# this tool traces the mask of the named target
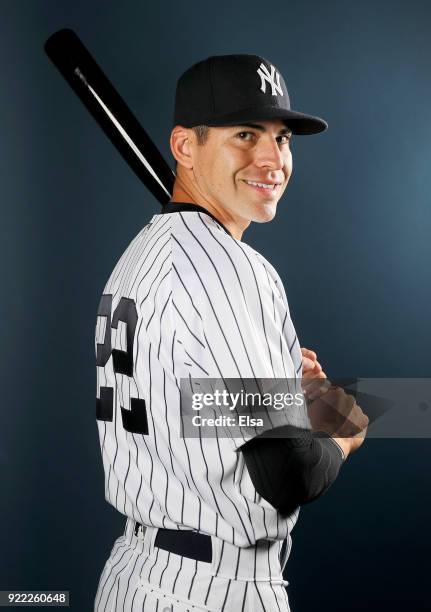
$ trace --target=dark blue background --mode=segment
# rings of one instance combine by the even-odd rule
[[[0,589],[70,589],[73,611],[91,610],[100,572],[114,540],[123,531],[123,517],[106,504],[95,414],[94,332],[97,306],[106,280],[123,250],[158,208],[43,53],[43,42],[54,30],[67,26],[77,31],[139,119],[167,156],[176,77],[190,64],[209,55],[234,52],[257,53],[270,59],[284,74],[294,108],[324,117],[331,128],[324,134],[293,139],[294,174],[273,223],[252,226],[242,237],[271,261],[283,279],[301,344],[316,350],[328,376],[429,377],[430,315],[430,105],[431,9],[428,1],[258,1],[169,3],[85,1],[63,2],[2,0],[1,7],[1,121],[2,367]],[[345,465],[337,483],[320,501],[302,509],[286,574],[293,612],[364,610],[429,610],[429,534],[430,440],[370,440]]]

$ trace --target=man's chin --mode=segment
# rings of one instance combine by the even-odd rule
[[[275,217],[276,213],[277,206],[277,202],[270,203],[264,204],[259,205],[256,210],[252,220],[258,223],[265,223],[271,221]]]

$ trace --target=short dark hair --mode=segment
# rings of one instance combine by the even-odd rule
[[[204,145],[206,142],[208,138],[209,132],[209,126],[203,125],[199,125],[192,128],[196,136],[198,145]]]
[[[208,138],[209,132],[209,126],[203,125],[193,126],[192,129],[196,136],[198,145],[204,145],[206,142]],[[175,160],[175,170],[177,167],[177,163]]]

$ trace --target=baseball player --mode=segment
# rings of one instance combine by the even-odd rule
[[[190,407],[187,400],[205,381],[322,380],[326,377],[313,351],[301,349],[290,314],[284,286],[273,265],[241,239],[250,222],[270,222],[292,173],[291,134],[314,134],[327,129],[323,119],[291,110],[285,82],[279,71],[266,59],[252,55],[212,56],[188,69],[177,82],[174,121],[169,145],[177,164],[173,197],[134,238],[114,268],[101,297],[96,325],[97,397],[97,422],[105,476],[105,499],[127,518],[124,533],[116,540],[99,580],[94,609],[100,611],[192,612],[207,611],[289,611],[289,604],[283,570],[291,548],[291,535],[301,505],[317,498],[332,484],[348,454],[360,446],[367,421],[358,406],[348,401],[342,391],[329,386],[313,388],[314,404],[329,396],[350,419],[333,428],[315,412],[312,416],[280,410],[278,420],[258,429],[224,426],[212,436],[181,434],[182,411]]]

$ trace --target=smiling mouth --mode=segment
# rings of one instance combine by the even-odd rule
[[[277,189],[281,184],[282,183],[270,183],[258,182],[244,179],[243,182],[244,182],[248,185],[263,192],[275,192]]]

